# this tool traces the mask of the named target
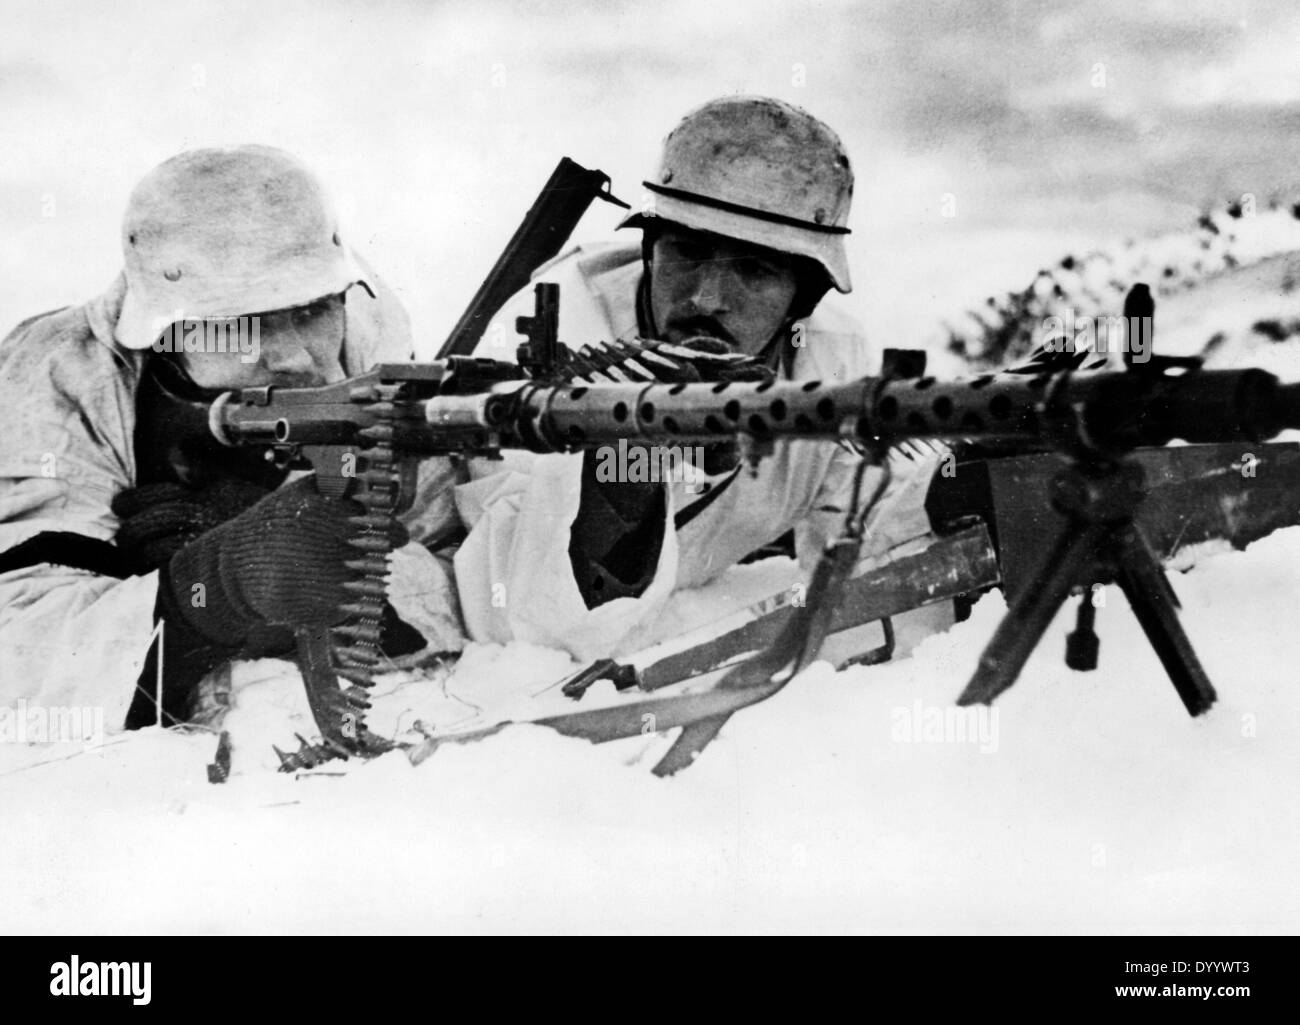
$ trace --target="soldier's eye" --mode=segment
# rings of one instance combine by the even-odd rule
[[[780,275],[780,270],[776,265],[764,260],[751,258],[741,262],[739,269],[746,278],[757,281],[763,281],[775,278]]]
[[[672,244],[673,255],[678,262],[697,263],[705,261],[710,256],[707,247],[698,243],[687,240],[678,240]]]

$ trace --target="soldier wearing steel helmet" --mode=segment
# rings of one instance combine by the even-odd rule
[[[852,288],[845,248],[853,187],[852,165],[838,135],[808,112],[775,98],[736,96],[714,100],[689,113],[666,138],[659,172],[645,183],[648,203],[621,226],[642,229],[641,242],[575,246],[533,275],[561,286],[559,339],[570,345],[600,340],[660,340],[657,351],[687,365],[693,379],[706,379],[738,353],[785,379],[851,379],[868,373],[868,346],[856,322],[822,298]],[[807,567],[842,524],[860,457],[833,442],[785,441],[750,474],[725,447],[705,452],[704,482],[675,480],[665,483],[600,479],[593,454],[536,458],[507,454],[504,463],[475,465],[473,479],[455,489],[457,507],[469,533],[454,559],[461,607],[471,638],[498,641],[521,639],[565,648],[580,658],[608,657],[646,640],[672,591],[705,583],[748,555],[793,530],[798,558]],[[927,474],[921,472],[892,491],[872,522],[870,546],[879,552],[928,530],[920,499]],[[510,302],[485,333],[481,354],[506,357],[517,340],[508,326],[531,308],[531,287]]]
[[[647,331],[674,341],[710,330],[748,355],[762,355],[774,361],[789,351],[781,344],[794,323],[811,314],[830,286],[845,294],[852,289],[844,243],[853,190],[853,172],[841,141],[827,126],[798,108],[774,99],[735,97],[710,102],[686,117],[667,137],[660,169],[654,180],[643,183],[653,199],[649,209],[626,219],[624,227],[642,227],[646,272],[642,280]]]
[[[101,707],[110,729],[156,717],[137,680],[153,690],[154,625],[164,619],[165,712],[180,718],[198,680],[232,658],[285,652],[291,627],[336,620],[351,502],[318,496],[308,481],[284,486],[285,472],[214,446],[180,444],[171,410],[229,388],[261,384],[319,385],[361,372],[377,361],[410,358],[409,326],[398,301],[350,249],[317,177],[292,156],[266,146],[184,152],[146,174],[129,198],[122,231],[124,269],[103,296],[29,319],[15,327],[0,349],[0,660],[0,702]],[[156,344],[178,325],[248,324],[258,323],[257,346],[211,351],[197,330],[177,347]]]

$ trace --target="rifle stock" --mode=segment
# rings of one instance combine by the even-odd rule
[[[593,201],[598,198],[627,209],[627,204],[611,195],[609,177],[601,171],[584,168],[569,158],[563,157],[439,351],[439,357],[468,355],[473,351],[491,319],[512,296],[526,286],[533,271],[557,254]]]

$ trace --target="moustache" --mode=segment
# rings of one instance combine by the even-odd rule
[[[729,332],[719,323],[711,317],[698,315],[692,315],[675,319],[670,317],[665,329],[673,331],[684,337],[698,336],[702,335],[716,338],[726,343],[733,348],[737,348],[738,344]]]

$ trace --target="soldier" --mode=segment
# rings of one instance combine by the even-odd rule
[[[157,620],[164,619],[165,713],[182,719],[197,681],[232,658],[287,653],[293,646],[288,627],[338,621],[350,516],[361,510],[354,502],[317,495],[310,480],[283,486],[286,471],[213,444],[177,444],[179,411],[229,388],[261,384],[321,385],[365,370],[376,361],[410,358],[408,319],[395,298],[345,244],[318,179],[295,158],[268,146],[186,152],[159,165],[132,191],[123,225],[124,270],[105,294],[87,303],[28,318],[0,344],[0,620],[0,700],[32,705],[101,707],[109,729],[154,721],[152,658],[144,665]]]
[[[710,102],[686,116],[666,138],[659,174],[645,184],[652,202],[620,226],[642,229],[641,242],[574,247],[535,273],[534,280],[560,284],[560,340],[573,345],[600,340],[661,339],[671,344],[659,350],[696,379],[717,379],[720,367],[734,368],[736,353],[788,380],[850,380],[868,373],[868,344],[853,319],[821,301],[831,289],[847,294],[851,286],[845,243],[854,176],[843,144],[830,128],[798,107],[771,98],[729,97]],[[643,640],[673,589],[702,585],[755,550],[794,530],[798,557],[807,567],[842,526],[860,456],[833,442],[783,441],[752,475],[740,466],[734,448],[714,446],[704,454],[703,478],[661,482],[607,478],[597,454],[532,458],[508,454],[504,464],[476,464],[475,479],[456,488],[456,502],[469,533],[455,557],[456,576],[466,625],[473,639],[501,641],[515,638],[567,649],[581,659],[612,655]],[[928,475],[920,470],[879,509],[871,542],[878,551],[929,530],[920,502]],[[486,332],[479,353],[503,358],[518,340],[507,326],[532,307],[531,288],[511,301]]]

